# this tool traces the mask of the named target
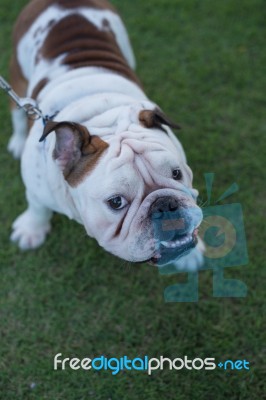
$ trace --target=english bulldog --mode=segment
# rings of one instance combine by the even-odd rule
[[[61,213],[83,224],[88,235],[96,239],[105,250],[125,260],[133,262],[148,262],[160,266],[174,262],[178,267],[195,268],[202,262],[202,245],[198,239],[198,228],[202,220],[202,213],[196,202],[198,192],[192,186],[192,172],[187,163],[183,148],[171,129],[179,128],[164,113],[159,106],[147,98],[134,71],[135,63],[134,55],[124,26],[114,7],[105,0],[32,0],[21,13],[14,28],[14,52],[11,62],[11,84],[18,94],[36,99],[42,112],[50,117],[49,121],[36,120],[29,129],[26,115],[22,109],[11,108],[13,132],[8,148],[15,158],[21,157],[21,167],[28,205],[28,209],[15,220],[11,239],[23,250],[36,248],[42,244],[51,228],[50,221],[53,212]]]

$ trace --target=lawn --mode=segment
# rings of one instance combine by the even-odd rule
[[[150,400],[165,399],[192,400],[215,399],[245,400],[262,399],[265,394],[265,379],[263,347],[265,343],[265,257],[264,247],[265,229],[263,206],[265,202],[265,119],[266,56],[265,45],[265,4],[263,0],[178,0],[138,0],[130,1],[114,0],[128,28],[138,63],[137,71],[148,95],[183,127],[178,134],[194,173],[194,185],[199,189],[202,205],[207,199],[204,174],[211,172],[215,174],[212,198],[213,203],[235,181],[240,190],[220,204],[242,203],[249,258],[247,265],[225,269],[225,277],[243,281],[249,289],[245,298],[213,297],[212,288],[213,270],[202,270],[199,275],[199,302],[165,302],[163,294],[166,287],[185,280],[186,274],[160,275],[156,269],[146,265],[135,265],[121,261],[102,250],[95,241],[87,238],[82,227],[60,215],[54,215],[52,233],[43,247],[33,252],[20,252],[9,240],[11,222],[25,207],[24,190],[19,171],[19,164],[5,151],[11,130],[7,97],[0,93],[1,148],[0,165],[0,219],[0,275],[0,398],[7,400],[88,400]],[[214,357],[218,360],[245,359],[250,362],[250,370],[178,371],[156,371],[150,376],[142,371],[125,371],[113,376],[110,371],[90,372],[79,370],[53,371],[53,358],[58,352],[67,357],[95,357],[103,354],[109,357],[141,357],[145,355],[152,357]],[[0,0],[0,75],[8,76],[12,25],[26,0]]]

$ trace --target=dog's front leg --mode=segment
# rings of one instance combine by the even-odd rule
[[[52,215],[52,211],[39,203],[35,195],[27,191],[28,209],[18,217],[14,222],[12,226],[13,230],[11,237],[12,242],[17,242],[19,247],[23,250],[34,249],[40,246],[44,242],[47,235],[51,228],[50,224],[50,220]]]
[[[20,109],[12,108],[11,113],[13,132],[8,144],[8,150],[13,156],[16,159],[20,158],[23,151],[28,131],[28,122],[27,117],[24,110]]]

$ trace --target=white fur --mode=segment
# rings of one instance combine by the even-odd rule
[[[53,115],[56,111],[66,108],[70,103],[70,109],[73,109],[74,105],[73,102],[76,101],[80,104],[81,102],[81,109],[85,109],[92,115],[96,106],[89,98],[89,102],[90,107],[87,107],[84,98],[90,96],[101,94],[102,97],[107,96],[111,94],[110,98],[114,98],[114,94],[117,93],[117,97],[123,95],[132,96],[133,100],[147,100],[147,98],[141,89],[134,83],[121,76],[118,75],[100,68],[93,68],[87,67],[80,69],[80,74],[78,74],[79,69],[73,74],[74,71],[69,71],[57,79],[53,79],[41,92],[39,98],[39,102],[44,114]],[[103,104],[96,103],[98,109],[102,110]],[[79,104],[76,108],[80,108]]]

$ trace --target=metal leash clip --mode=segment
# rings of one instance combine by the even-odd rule
[[[22,108],[25,112],[27,114],[28,118],[32,120],[36,120],[40,118],[44,118],[44,117],[41,110],[39,109],[38,104],[34,99],[30,98],[20,98],[5,79],[1,76],[0,77],[0,88],[2,88],[11,98],[16,104],[18,108]]]

